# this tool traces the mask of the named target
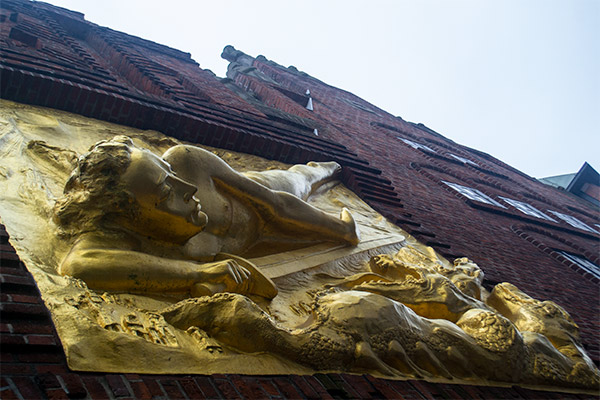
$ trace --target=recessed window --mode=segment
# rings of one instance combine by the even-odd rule
[[[420,149],[434,153],[436,153],[436,151],[429,147],[425,145],[406,139],[400,137],[396,137],[408,145],[414,148],[415,149]]]
[[[468,164],[476,166],[478,165],[472,161],[462,157],[456,155],[451,153],[449,153],[450,156],[459,161],[465,164]]]
[[[596,265],[588,260],[580,256],[560,250],[554,250],[566,258],[570,261],[577,265],[587,272],[600,279],[600,267]]]
[[[562,220],[566,222],[572,226],[580,229],[595,233],[600,233],[586,224],[576,218],[569,215],[563,214],[556,211],[548,210],[546,210],[550,213],[551,213]]]
[[[360,110],[368,112],[372,114],[378,115],[376,112],[364,105],[356,101],[345,98],[341,98],[341,100],[351,105]]]
[[[464,186],[458,184],[445,181],[441,181],[445,184],[453,189],[459,193],[472,200],[493,205],[503,208],[507,208],[501,204],[491,198],[480,191],[476,189]]]
[[[529,204],[512,199],[500,196],[501,199],[519,210],[525,214],[532,216],[550,221],[557,222],[550,217]]]

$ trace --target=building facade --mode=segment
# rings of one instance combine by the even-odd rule
[[[499,282],[509,281],[535,298],[552,300],[564,307],[579,326],[584,347],[597,366],[600,359],[600,232],[600,217],[597,206],[541,183],[492,156],[454,142],[421,124],[412,123],[390,114],[348,92],[328,85],[292,67],[286,68],[261,56],[254,58],[228,45],[221,55],[230,62],[226,79],[201,69],[187,53],[93,24],[79,13],[42,3],[14,0],[1,1],[1,99],[60,110],[136,128],[156,130],[180,140],[247,153],[287,163],[335,160],[343,166],[343,182],[374,209],[449,260],[465,256],[477,263],[485,273],[484,287],[490,289]],[[56,333],[35,284],[2,232],[2,397],[140,398],[263,397],[283,398],[424,397],[541,398],[541,393],[520,388],[502,388],[393,381],[341,374],[324,374],[316,376],[167,376],[83,373],[69,371]]]

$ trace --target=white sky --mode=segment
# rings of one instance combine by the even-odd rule
[[[351,92],[381,108],[408,121],[421,122],[456,142],[487,152],[534,177],[541,177],[577,172],[585,160],[600,171],[600,0],[305,0],[301,1],[231,0],[197,1],[104,0],[100,1],[48,0],[53,4],[84,13],[89,21],[188,52],[203,67],[224,78],[228,62],[220,58],[223,47],[230,44],[252,56],[262,55],[284,66],[292,65],[327,83]]]

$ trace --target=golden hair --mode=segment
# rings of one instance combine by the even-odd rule
[[[134,144],[128,136],[117,136],[109,140],[100,141],[92,146],[87,153],[78,158],[77,165],[65,185],[63,196],[55,202],[53,220],[60,228],[63,234],[72,235],[80,234],[88,231],[97,230],[107,215],[122,214],[130,214],[133,219],[136,213],[135,201],[122,185],[120,178],[131,162],[131,154]]]

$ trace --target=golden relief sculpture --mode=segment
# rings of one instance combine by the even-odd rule
[[[304,374],[333,371],[371,374],[388,378],[503,385],[519,384],[530,387],[592,392],[598,388],[600,374],[582,348],[576,322],[555,302],[535,300],[508,283],[499,284],[489,293],[482,285],[483,271],[466,257],[451,263],[384,219],[336,180],[341,166],[332,162],[289,166],[251,156],[181,143],[155,132],[134,130],[57,111],[2,101],[0,188],[4,194],[0,212],[15,248],[35,278],[55,322],[71,369],[89,371],[153,373],[213,373]]]
[[[340,218],[336,218],[306,203],[299,196],[307,197],[319,186],[332,179],[341,168],[337,163],[312,163],[294,166],[286,171],[269,171],[240,174],[215,155],[198,147],[181,145],[170,148],[161,158],[135,146],[130,138],[123,136],[98,143],[80,158],[65,187],[64,196],[57,201],[55,208],[55,221],[60,228],[78,238],[59,268],[59,273],[82,279],[93,289],[159,293],[186,292],[195,297],[214,294],[222,291],[258,295],[271,299],[277,295],[276,286],[247,260],[226,254],[244,254],[259,245],[284,243],[305,244],[321,241],[334,241],[356,245],[359,241],[357,226],[348,209],[342,209]]]

